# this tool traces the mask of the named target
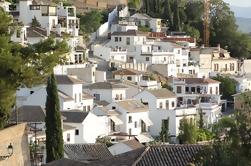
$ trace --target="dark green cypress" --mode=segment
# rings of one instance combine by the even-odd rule
[[[181,31],[181,26],[180,17],[179,0],[175,0],[174,5],[174,11],[173,26],[173,30],[176,31]]]
[[[46,124],[46,150],[47,156],[46,161],[47,163],[51,161],[61,159],[63,156],[63,142],[61,118],[59,102],[58,94],[57,90],[57,86],[54,74],[52,74],[48,79],[47,85],[47,89],[46,112],[46,116],[45,120]]]
[[[163,5],[164,6],[163,13],[163,18],[166,20],[168,20],[168,25],[171,29],[173,26],[173,13],[171,8],[171,4],[170,0],[164,0]]]

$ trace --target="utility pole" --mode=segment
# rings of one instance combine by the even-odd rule
[[[209,24],[210,22],[210,15],[209,17],[210,11],[210,0],[204,0],[204,12],[203,16],[204,14],[203,18],[204,16],[203,29],[203,42],[205,47],[209,47],[210,30]]]
[[[34,122],[33,124],[35,125],[33,130],[31,127],[30,131],[34,132],[35,141],[34,142],[34,166],[37,166],[38,164],[37,148],[38,144],[37,143],[37,133],[38,131],[42,131],[42,129],[38,129],[37,126],[37,124],[42,124],[39,122]]]

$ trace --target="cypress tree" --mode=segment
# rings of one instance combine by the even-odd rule
[[[167,20],[168,20],[168,25],[171,29],[173,26],[173,13],[172,12],[170,0],[164,0],[163,5],[164,6],[163,13],[163,18]]]
[[[62,131],[61,120],[61,116],[59,108],[59,101],[58,97],[57,86],[54,74],[52,74],[48,79],[47,85],[47,89],[46,112],[46,116],[45,120],[46,124],[46,149],[47,155],[46,162],[51,162],[49,161],[57,160],[63,157],[63,140]]]
[[[181,27],[180,14],[179,4],[178,0],[175,0],[174,5],[174,9],[173,24],[173,30],[177,31],[181,31]]]
[[[162,120],[162,124],[161,128],[160,137],[161,142],[169,142],[170,135],[169,132],[169,118],[167,119]]]

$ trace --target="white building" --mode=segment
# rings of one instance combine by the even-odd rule
[[[150,135],[148,134],[149,128],[149,127],[153,125],[152,121],[149,118],[149,111],[147,107],[143,104],[140,102],[136,100],[122,100],[124,101],[113,102],[106,107],[110,110],[115,110],[120,114],[117,116],[123,123],[117,126],[117,131],[119,131],[119,133],[126,133],[124,136],[128,137],[134,137],[139,140],[139,142],[143,143],[150,142],[152,139]],[[115,133],[109,135],[112,137],[120,136],[124,135],[118,135]]]
[[[115,102],[116,101],[120,101],[126,99],[126,91],[127,87],[122,84],[118,83],[108,82],[96,82],[96,83],[83,86],[83,91],[93,96],[95,101],[101,101],[103,100],[108,102],[109,103]]]
[[[209,47],[195,48],[191,49],[191,52],[190,57],[195,63],[199,64],[200,68],[199,70],[202,76],[208,77],[212,75],[213,76],[217,75],[218,73],[221,74],[226,74],[237,75],[240,70],[238,64],[238,59],[232,58],[227,50],[221,49],[219,44],[218,47]]]
[[[55,75],[55,76],[57,83],[60,106],[60,110],[68,110],[77,109],[81,110],[90,111],[93,107],[93,100],[90,96],[83,93],[82,90],[83,81],[80,80],[71,76],[63,75]],[[23,105],[37,105],[43,107],[41,108],[45,108],[46,99],[47,95],[46,89],[46,85],[35,86],[37,87],[27,88],[21,88],[21,89],[17,91],[17,106],[19,107]]]
[[[147,27],[151,30],[149,31],[156,32],[161,32],[163,27],[162,26],[161,19],[159,18],[153,18],[147,15],[147,14],[136,13],[129,18],[131,20],[132,20],[137,23],[138,26],[143,27]]]
[[[236,82],[236,92],[238,93],[247,92],[245,91],[250,91],[251,89],[251,80],[248,76],[242,75],[244,76],[234,76],[236,77],[232,76],[231,78],[233,78]]]
[[[97,138],[102,135],[107,135],[107,129],[105,124],[95,115],[90,112],[89,113],[81,111],[76,111],[61,111],[61,113],[64,118],[64,124],[69,125],[75,127],[75,131],[73,137],[70,132],[66,134],[67,140],[66,138],[67,142],[65,143],[95,143]],[[75,140],[70,140],[73,139]]]
[[[67,58],[69,63],[83,63],[86,58],[86,49],[81,46],[82,45],[81,40],[79,36],[79,18],[76,17],[76,8],[73,6],[65,6],[61,3],[58,5],[53,5],[50,3],[37,2],[30,0],[21,0],[17,5],[17,11],[15,11],[19,13],[18,21],[22,22],[22,26],[16,29],[11,38],[12,42],[17,42],[23,45],[26,44],[34,44],[46,39],[50,36],[54,36],[57,40],[61,40],[65,37],[67,37],[66,41],[70,48],[70,53]],[[33,25],[34,20],[40,24],[40,27]]]
[[[220,90],[219,88],[220,82],[207,78],[173,78],[172,83],[173,90],[177,96],[177,101],[178,106],[197,106],[197,108],[202,110],[204,114],[204,119],[207,125],[215,123],[220,117],[221,115],[221,104],[222,106],[221,99]]]
[[[169,132],[174,141],[177,136],[178,136],[179,132],[180,120],[184,118],[193,118],[193,120],[197,113],[197,111],[195,107],[185,108],[187,107],[177,107],[177,100],[176,95],[172,92],[166,89],[158,89],[154,90],[145,90],[134,97],[138,100],[149,107],[149,117],[152,122],[153,122],[153,126],[150,127],[150,134],[153,136],[158,136],[161,131],[161,127],[163,122],[169,121]]]

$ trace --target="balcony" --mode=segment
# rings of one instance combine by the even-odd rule
[[[185,107],[178,107],[175,109],[176,113],[176,116],[183,116],[192,115],[196,115],[197,114],[197,110],[196,106],[188,106],[190,107],[186,106],[187,107],[183,106]]]

